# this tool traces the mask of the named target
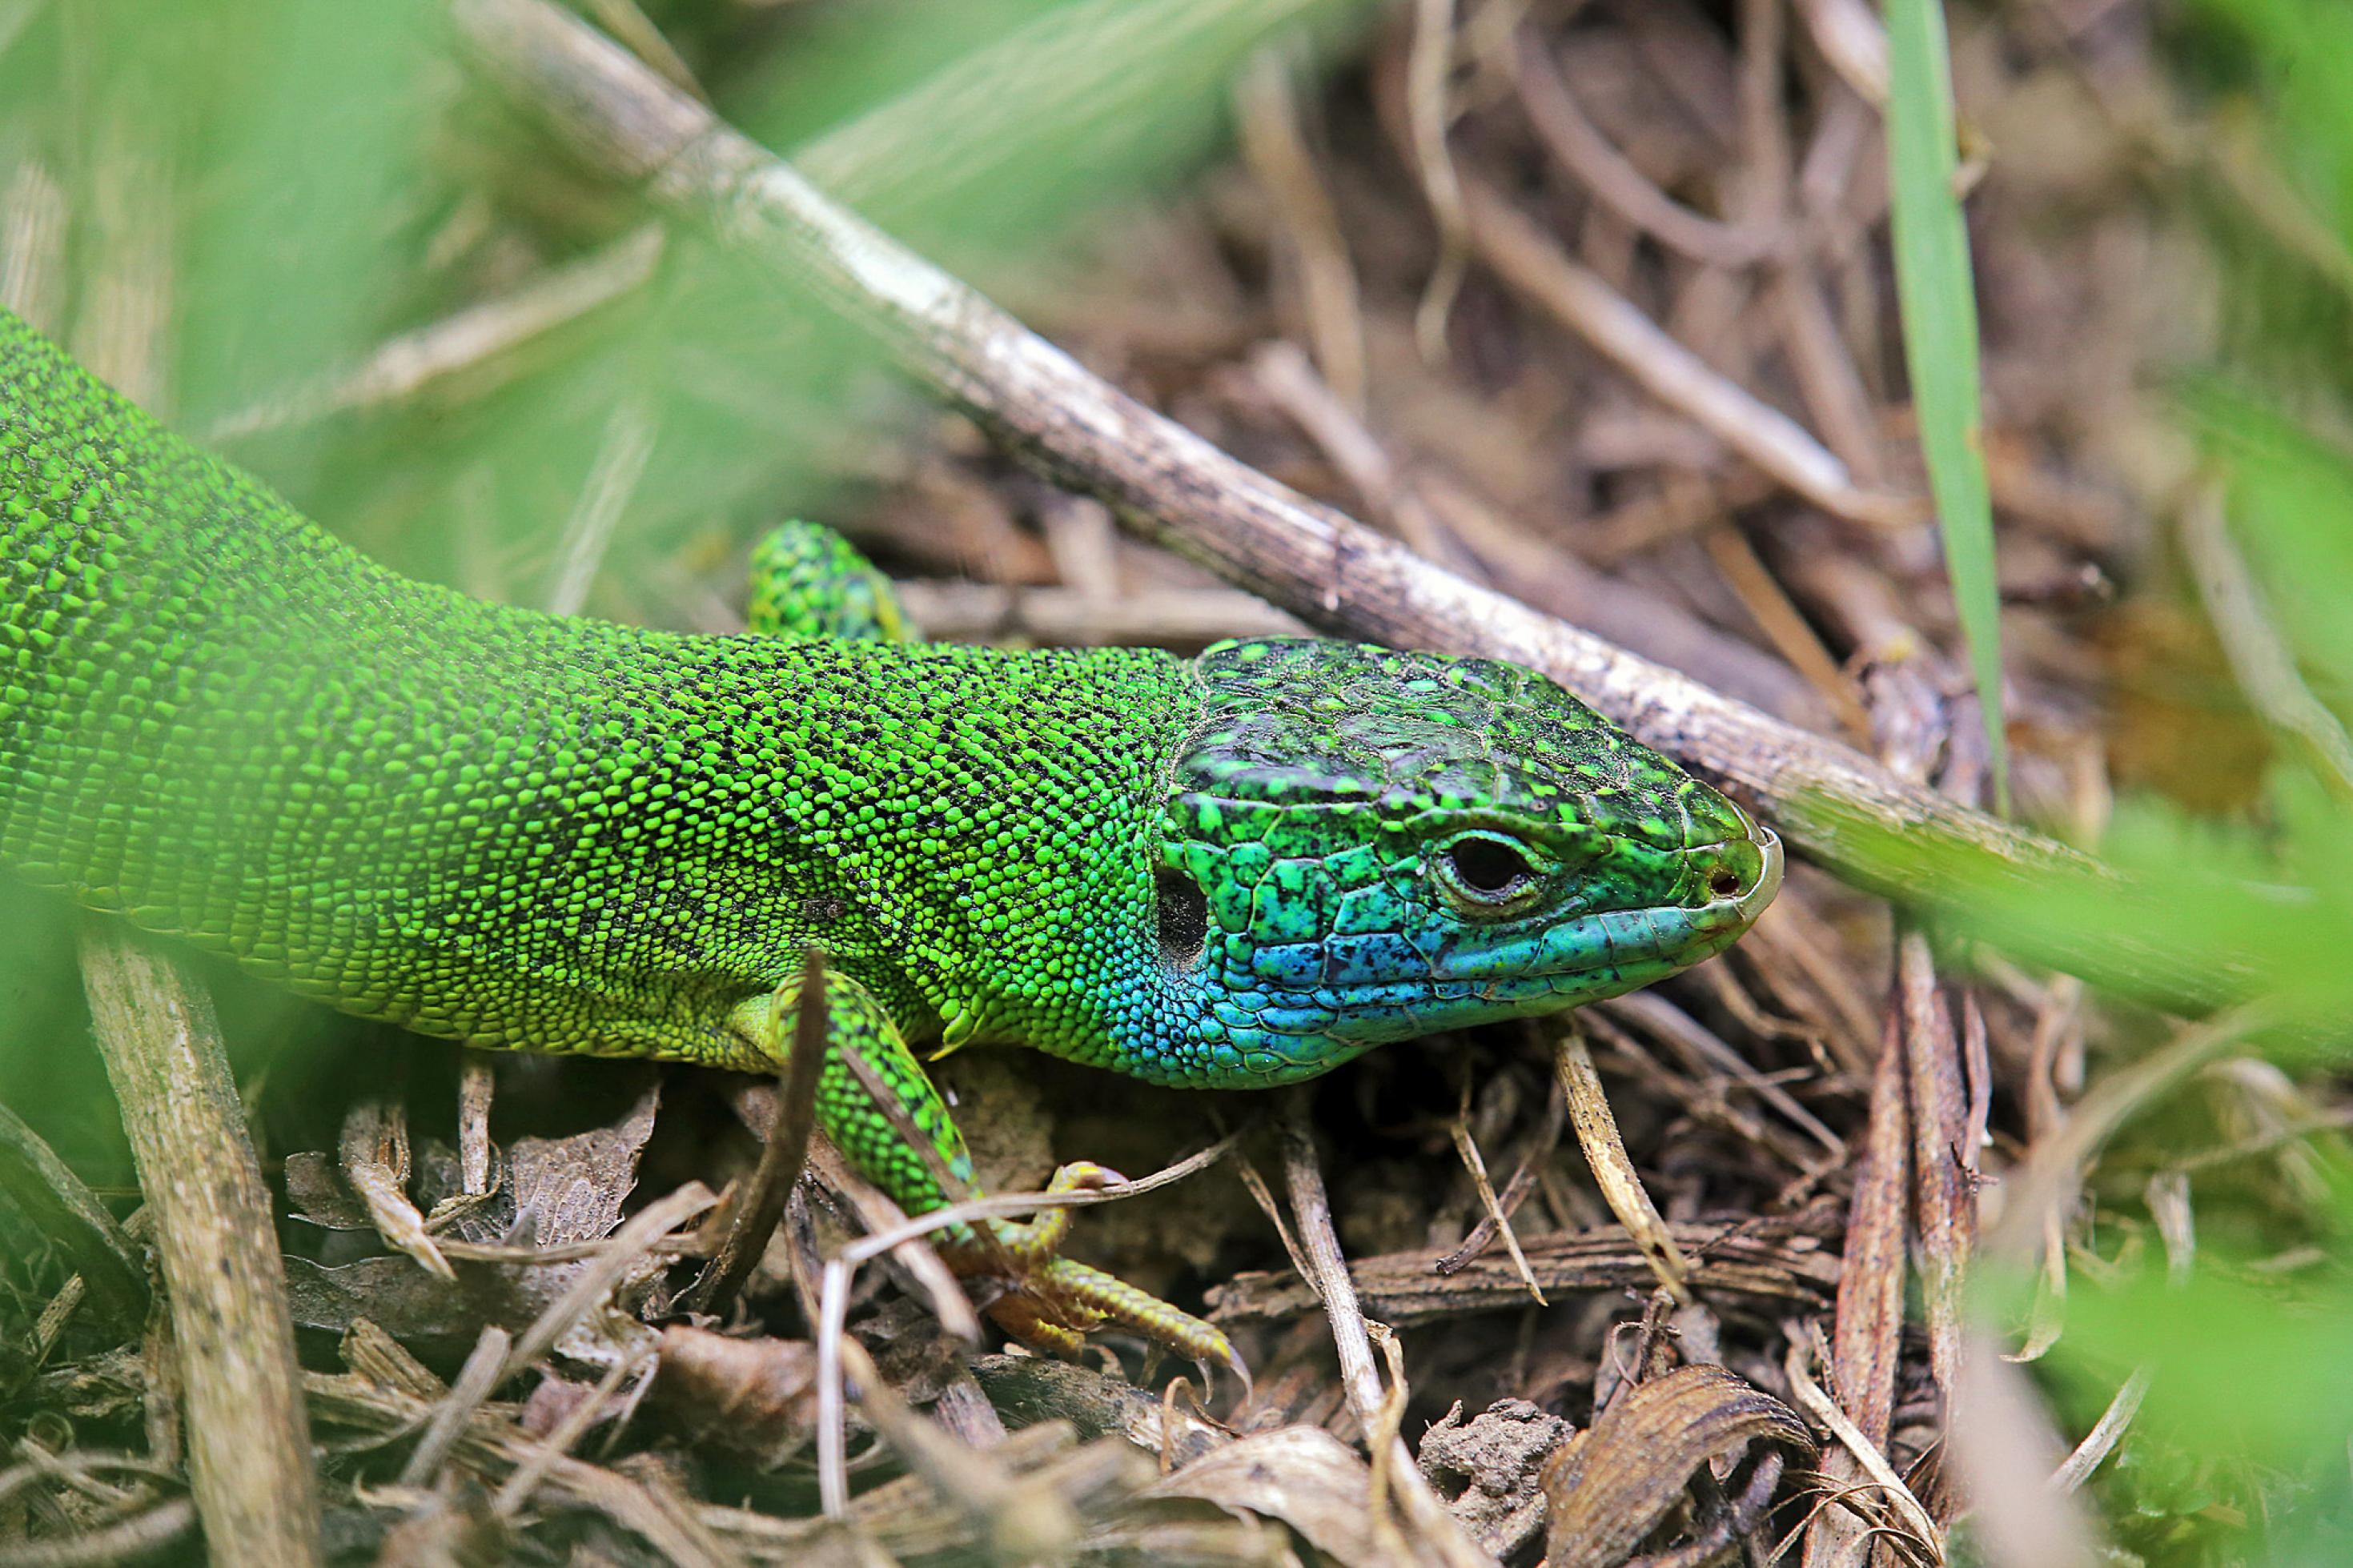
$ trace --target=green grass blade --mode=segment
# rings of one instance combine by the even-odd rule
[[[1991,510],[1982,444],[1978,318],[1966,228],[1956,188],[1956,132],[1947,37],[1940,0],[1883,0],[1890,49],[1891,89],[1886,115],[1894,259],[1906,359],[1918,427],[1957,608],[1980,696],[1999,808],[2008,811],[2008,764],[2002,712],[2000,642]]]

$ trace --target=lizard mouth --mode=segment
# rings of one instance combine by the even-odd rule
[[[1416,972],[1403,973],[1358,961],[1344,942],[1327,939],[1323,984],[1281,988],[1332,1008],[1342,1029],[1377,1020],[1418,1029],[1449,1027],[1558,1008],[1620,994],[1667,977],[1725,951],[1748,931],[1778,892],[1784,874],[1784,852],[1778,836],[1745,816],[1746,837],[1694,852],[1705,863],[1696,880],[1712,894],[1695,903],[1662,903],[1584,912],[1573,916],[1540,915],[1507,926],[1460,931],[1435,951],[1421,952]],[[1394,966],[1396,949],[1386,944],[1376,952]]]
[[[1484,950],[1466,949],[1437,956],[1430,972],[1433,981],[1525,982],[1558,990],[1594,981],[1611,986],[1610,994],[1645,984],[1704,961],[1727,949],[1751,928],[1778,894],[1784,876],[1784,851],[1778,837],[1743,812],[1746,837],[1694,851],[1697,881],[1712,895],[1697,904],[1667,903],[1592,911],[1566,920],[1540,921]],[[1609,978],[1613,972],[1624,978],[1621,985]]]
[[[1539,911],[1513,921],[1412,933],[1394,928],[1265,947],[1190,973],[1186,983],[1208,990],[1197,1005],[1212,1049],[1229,1063],[1220,1069],[1261,1083],[1289,1082],[1314,1076],[1375,1046],[1453,1029],[1556,1013],[1652,984],[1724,951],[1752,926],[1780,889],[1785,861],[1779,839],[1743,814],[1743,836],[1693,848],[1684,872],[1661,883],[1652,901],[1612,909]]]
[[[1725,900],[1737,921],[1736,931],[1745,932],[1771,903],[1782,885],[1785,858],[1781,841],[1771,830],[1742,812],[1748,827],[1748,842],[1758,853],[1762,865],[1746,887]]]

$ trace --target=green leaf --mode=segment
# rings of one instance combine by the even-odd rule
[[[2008,810],[2008,764],[2002,713],[2000,640],[1990,501],[1983,456],[1978,320],[1966,229],[1956,187],[1956,130],[1945,26],[1939,0],[1884,0],[1892,88],[1886,113],[1894,259],[1905,351],[1919,434],[1955,598],[1980,699],[2000,809]]]

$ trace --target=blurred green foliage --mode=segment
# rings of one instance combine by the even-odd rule
[[[1992,509],[1984,450],[1976,285],[1957,184],[1957,126],[1942,0],[1884,0],[1890,80],[1886,118],[1892,242],[1905,349],[1905,364],[1944,554],[1978,695],[1998,810],[2009,810],[2009,773]]]
[[[2039,1368],[2073,1432],[2086,1431],[2135,1368],[2150,1374],[2146,1405],[2093,1489],[2118,1543],[2147,1562],[2171,1563],[2353,1562],[2353,1152],[2327,1113],[2299,1128],[2295,1116],[2338,1104],[2353,1024],[2353,793],[2302,746],[2282,744],[2250,810],[2232,819],[2196,818],[2146,799],[2123,802],[2098,848],[2126,881],[2021,889],[1986,878],[1979,930],[2029,949],[2090,933],[2163,964],[2234,967],[2275,1026],[2256,1032],[2226,1061],[2141,1107],[2104,1152],[2087,1184],[2090,1226],[2064,1309],[2065,1334]],[[2294,233],[2257,220],[2218,155],[2174,189],[2188,208],[2203,211],[2223,276],[2225,340],[2220,360],[2185,378],[2180,413],[2221,489],[2229,534],[2268,607],[2264,626],[2337,724],[2353,716],[2353,365],[2344,348],[2353,315],[2353,10],[2334,0],[2198,0],[2173,16],[2172,56],[2209,125],[2243,132],[2317,221]],[[2142,1185],[2153,1176],[2186,1182],[2196,1260],[2169,1269]],[[2120,1009],[2095,1077],[2158,1047],[2166,1025]],[[2015,1316],[2028,1291],[2021,1279],[1985,1279],[1989,1309]]]

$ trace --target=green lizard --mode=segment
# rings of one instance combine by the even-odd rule
[[[751,637],[691,637],[536,614],[399,578],[338,542],[252,479],[167,432],[0,310],[0,866],[345,1010],[483,1047],[659,1058],[774,1072],[790,1042],[805,950],[824,953],[831,1033],[818,1092],[821,1123],[853,1164],[912,1213],[943,1207],[973,1175],[961,1137],[910,1046],[1012,1041],[1165,1085],[1244,1089],[1310,1079],[1382,1042],[1568,1007],[1652,982],[1725,949],[1752,923],[1779,884],[1778,843],[1729,802],[1538,676],[1516,667],[1300,638],[1222,644],[1190,662],[1154,650],[1015,651],[905,642],[886,582],[828,534],[788,528],[757,557]],[[959,1268],[1014,1276],[998,1321],[1055,1349],[1113,1320],[1203,1358],[1234,1359],[1216,1329],[1055,1252],[1064,1226],[1056,1216],[945,1235]],[[1077,1165],[1062,1186],[1112,1178]]]

